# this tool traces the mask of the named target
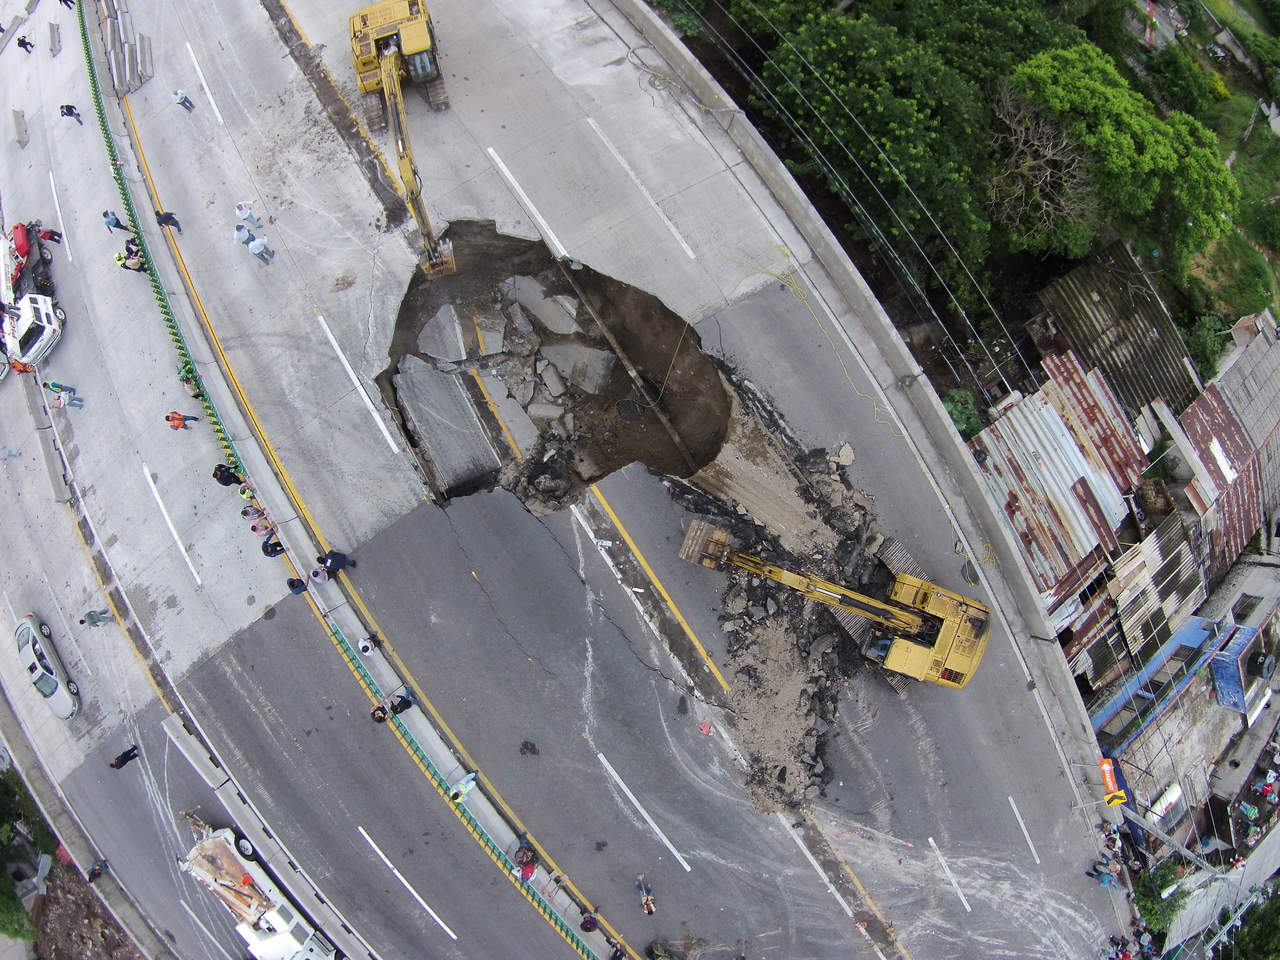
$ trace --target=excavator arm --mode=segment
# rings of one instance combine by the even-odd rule
[[[765,577],[800,593],[809,598],[831,606],[847,610],[899,633],[920,637],[925,634],[925,619],[920,616],[817,577],[798,574],[749,555],[728,551],[724,557],[724,561],[752,573]]]
[[[424,247],[423,269],[431,276],[442,276],[457,272],[451,242],[438,240],[431,226],[422,195],[421,179],[418,173],[408,132],[404,104],[402,78],[404,67],[400,50],[392,42],[380,54],[379,61],[381,86],[385,102],[387,120],[396,150],[400,192],[423,237]]]

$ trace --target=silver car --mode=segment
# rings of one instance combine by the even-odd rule
[[[37,692],[46,699],[52,712],[61,719],[68,720],[75,716],[79,709],[78,686],[67,678],[67,674],[50,640],[51,629],[33,614],[28,614],[18,622],[14,635],[20,661]]]

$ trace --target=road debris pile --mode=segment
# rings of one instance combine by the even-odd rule
[[[88,957],[103,960],[142,960],[143,956],[124,933],[74,866],[55,861],[47,879],[47,892],[39,912],[33,919],[38,931],[34,953],[42,960],[83,960]]]
[[[728,652],[729,699],[739,744],[750,765],[749,786],[754,801],[765,811],[819,796],[830,778],[823,755],[844,685],[864,661],[858,649],[827,607],[767,579],[730,566],[727,570],[720,618]],[[748,384],[734,383],[740,416],[755,424],[742,427],[736,419],[722,457],[732,461],[787,465],[786,473],[760,474],[745,498],[761,499],[771,480],[776,503],[764,513],[776,522],[780,516],[807,519],[788,528],[763,525],[739,503],[714,496],[695,485],[706,474],[716,475],[722,459],[689,481],[667,481],[674,499],[694,515],[705,518],[729,532],[738,549],[772,563],[874,593],[882,590],[889,574],[874,556],[883,539],[876,529],[871,499],[849,483],[846,470],[853,462],[854,449],[846,442],[836,451],[800,451],[780,421],[767,430],[759,411],[768,405]],[[749,460],[733,444],[740,437],[751,437],[768,449],[753,450]]]

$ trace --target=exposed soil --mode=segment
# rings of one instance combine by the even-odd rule
[[[48,891],[38,916],[34,919],[38,932],[35,948],[36,956],[44,960],[145,960],[144,955],[137,950],[76,868],[56,861],[46,879]]]
[[[730,401],[714,363],[702,352],[699,335],[657,298],[583,266],[558,265],[542,243],[497,234],[492,221],[451,224],[448,232],[459,268],[457,275],[431,280],[417,273],[403,301],[392,346],[392,363],[378,381],[393,411],[399,409],[392,379],[403,357],[410,354],[448,372],[464,372],[469,365],[496,371],[541,429],[538,445],[510,463],[500,480],[537,513],[569,506],[588,485],[635,461],[672,476],[687,476],[715,458],[727,430]],[[462,365],[423,354],[417,345],[424,328],[449,305],[460,318],[497,315],[504,319],[503,351]],[[621,363],[607,357],[609,368],[592,362],[613,353],[615,343],[642,381],[638,384]],[[558,319],[540,315],[543,307],[553,311],[560,306]]]

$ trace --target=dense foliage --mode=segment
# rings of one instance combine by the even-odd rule
[[[1245,913],[1239,928],[1228,936],[1217,954],[1223,957],[1237,957],[1252,960],[1280,960],[1280,897],[1271,896]]]
[[[1154,870],[1142,872],[1135,877],[1132,901],[1140,916],[1152,931],[1166,932],[1170,923],[1189,895],[1187,891],[1179,889],[1166,898],[1161,897],[1162,891],[1168,888],[1184,871],[1175,861],[1166,861]]]
[[[1037,54],[1015,69],[1010,82],[1014,92],[1078,139],[1088,153],[1096,197],[1113,225],[1148,220],[1156,232],[1170,239],[1181,257],[1196,253],[1231,228],[1239,202],[1239,186],[1218,156],[1216,137],[1192,116],[1175,111],[1162,121],[1149,100],[1131,88],[1104,53],[1091,43]]]

